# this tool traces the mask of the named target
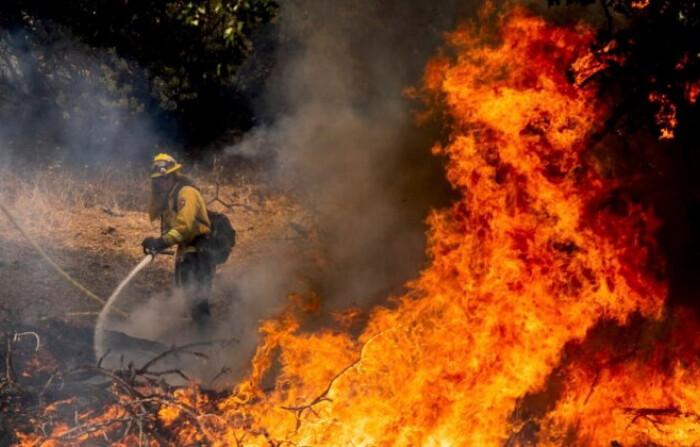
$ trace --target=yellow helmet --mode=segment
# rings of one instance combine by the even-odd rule
[[[172,173],[181,168],[181,164],[178,164],[174,158],[169,155],[164,153],[160,153],[155,156],[153,162],[151,170],[151,178],[156,178],[164,176]]]

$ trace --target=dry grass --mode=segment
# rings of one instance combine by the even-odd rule
[[[115,169],[80,169],[57,166],[38,171],[16,166],[3,165],[0,169],[0,201],[13,213],[29,235],[37,241],[62,268],[99,296],[106,297],[142,257],[140,243],[143,237],[159,233],[159,223],[149,221],[146,212],[150,183],[143,167]],[[234,172],[219,166],[210,171],[196,167],[188,172],[194,178],[212,209],[226,212],[238,232],[237,245],[228,263],[245,266],[274,251],[277,246],[299,237],[298,228],[311,226],[310,216],[290,199],[278,191],[272,191],[265,185],[263,176],[256,172]],[[94,305],[70,287],[38,257],[31,247],[1,212],[4,248],[0,255],[0,291],[0,320],[15,319],[34,322],[51,317],[58,317],[97,310]],[[134,284],[133,300],[141,300],[172,282],[172,258],[160,256]],[[93,324],[90,316],[81,316],[79,324]],[[0,321],[0,327],[14,322]]]

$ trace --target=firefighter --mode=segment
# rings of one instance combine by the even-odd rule
[[[176,244],[175,278],[177,286],[182,288],[189,302],[193,320],[200,324],[210,318],[209,298],[215,266],[210,255],[200,243],[211,228],[204,199],[192,181],[180,172],[181,166],[172,156],[161,153],[154,157],[150,175],[152,180],[149,213],[150,220],[161,219],[161,237],[148,237],[143,240],[142,245],[145,254],[157,254]]]

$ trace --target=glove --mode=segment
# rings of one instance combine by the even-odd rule
[[[156,254],[166,249],[168,245],[162,238],[148,237],[143,240],[142,244],[141,244],[143,248],[144,254]]]

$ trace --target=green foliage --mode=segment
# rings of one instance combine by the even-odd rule
[[[180,28],[178,32],[169,35],[168,39],[173,46],[171,57],[163,61],[168,69],[159,71],[159,76],[166,78],[165,84],[173,86],[173,81],[178,81],[175,88],[164,95],[171,98],[175,95],[180,95],[180,100],[190,100],[196,97],[198,89],[209,84],[224,86],[235,81],[238,68],[245,58],[252,50],[251,35],[258,26],[269,21],[275,15],[277,4],[268,0],[228,1],[219,0],[198,1],[170,1],[165,5],[166,19],[172,27]]]
[[[146,73],[151,99],[160,109],[176,116],[188,132],[212,132],[211,125],[218,120],[226,120],[226,111],[235,106],[226,94],[236,90],[238,70],[253,49],[251,37],[255,30],[273,19],[277,11],[277,3],[273,0],[156,0],[150,1],[126,0],[8,0],[0,3],[0,27],[6,31],[22,30],[28,40],[42,44],[53,40],[63,30],[67,30],[87,47],[95,50],[111,52],[132,66],[135,61]],[[122,83],[129,83],[127,70],[119,75]]]
[[[157,1],[153,2],[112,0],[95,1],[87,3],[83,0],[66,0],[58,7],[48,9],[50,16],[68,25],[86,43],[97,46],[114,46],[122,57],[133,58],[153,72],[158,96],[167,108],[198,98],[202,90],[226,86],[235,80],[237,69],[252,49],[251,34],[259,26],[270,21],[276,13],[277,4],[270,0],[245,0]]]

